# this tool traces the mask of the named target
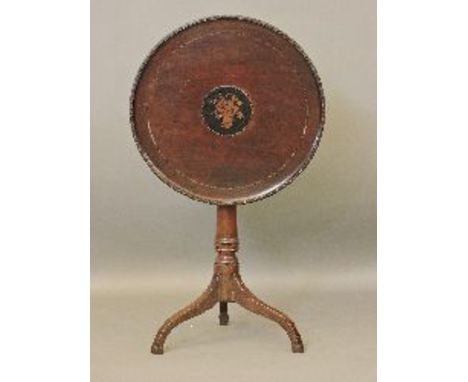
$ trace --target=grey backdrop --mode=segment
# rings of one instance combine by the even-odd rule
[[[271,1],[204,1],[93,0],[91,19],[91,164],[92,376],[95,381],[160,380],[174,381],[194,379],[215,380],[219,366],[207,367],[200,355],[225,366],[227,357],[234,367],[243,362],[242,372],[232,371],[231,380],[285,380],[286,376],[307,380],[315,376],[327,381],[375,381],[375,274],[376,252],[376,26],[374,1],[305,0]],[[317,155],[303,174],[291,185],[270,199],[238,208],[241,249],[239,255],[244,280],[256,294],[290,314],[297,322],[306,343],[305,355],[291,355],[284,334],[272,325],[233,306],[232,325],[223,332],[216,325],[216,312],[212,312],[176,330],[168,342],[168,353],[161,357],[149,355],[149,345],[154,331],[168,315],[198,295],[209,282],[214,258],[213,246],[215,207],[198,203],[176,193],[160,182],[146,166],[135,147],[129,125],[129,97],[134,77],[144,57],[160,39],[177,27],[199,18],[217,14],[237,14],[257,18],[272,24],[297,41],[311,58],[323,81],[327,108],[325,132]],[[185,367],[176,366],[183,360]]]

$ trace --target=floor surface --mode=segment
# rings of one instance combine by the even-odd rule
[[[164,355],[151,355],[150,350],[152,339],[159,325],[173,312],[195,298],[198,292],[202,292],[204,285],[188,287],[170,291],[166,288],[125,290],[100,289],[92,291],[91,344],[91,376],[93,382],[200,381],[242,381],[270,382],[281,381],[372,382],[376,380],[376,294],[372,288],[320,288],[315,284],[309,288],[305,287],[308,283],[301,282],[298,286],[290,285],[286,288],[272,287],[262,283],[250,288],[264,301],[282,310],[294,319],[302,335],[305,346],[305,354],[291,354],[288,337],[277,324],[248,312],[235,304],[229,304],[230,318],[229,326],[218,326],[217,307],[175,328],[167,340]]]

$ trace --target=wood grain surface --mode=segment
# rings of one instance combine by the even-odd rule
[[[311,62],[292,40],[272,27],[251,19],[228,17],[201,20],[177,31],[156,46],[142,66],[136,79],[131,101],[131,120],[135,139],[144,159],[158,177],[174,189],[196,200],[220,205],[249,203],[271,195],[290,183],[307,165],[318,146],[324,122],[324,99],[319,78]]]

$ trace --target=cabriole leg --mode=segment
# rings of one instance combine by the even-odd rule
[[[183,322],[201,314],[213,307],[218,301],[217,288],[218,286],[215,277],[207,289],[200,297],[190,304],[176,313],[166,320],[157,333],[152,344],[151,351],[154,354],[163,354],[163,349],[166,338],[175,327]]]
[[[236,290],[236,302],[247,310],[277,322],[286,332],[291,342],[292,353],[304,353],[304,348],[301,337],[293,321],[286,315],[280,311],[268,305],[255,296],[245,285],[239,276],[235,276]]]

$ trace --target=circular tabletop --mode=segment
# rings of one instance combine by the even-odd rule
[[[312,63],[294,41],[273,27],[256,20],[237,17],[214,17],[196,22],[175,32],[155,47],[141,67],[134,85],[131,102],[131,121],[135,140],[144,159],[158,177],[175,190],[196,200],[220,205],[243,204],[259,200],[273,194],[292,182],[308,164],[318,146],[323,128],[325,106],[320,80]]]

